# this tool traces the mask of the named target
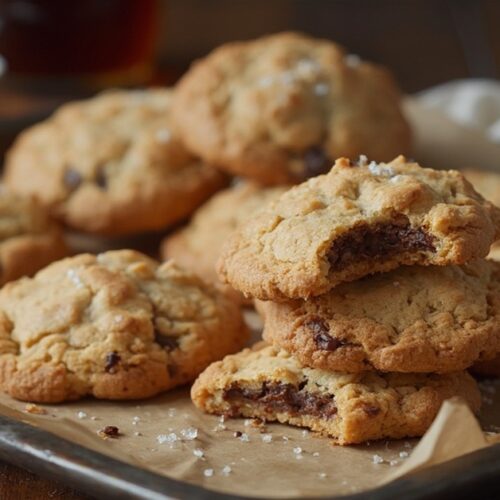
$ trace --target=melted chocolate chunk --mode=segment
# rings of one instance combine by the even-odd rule
[[[382,258],[401,252],[436,251],[433,242],[433,237],[420,228],[413,228],[407,223],[402,224],[389,223],[373,226],[361,226],[348,232],[336,240],[333,244],[327,255],[328,260],[333,270],[342,270],[356,260]]]
[[[63,181],[66,187],[72,191],[78,188],[82,182],[82,177],[80,173],[69,166],[64,172]]]
[[[108,182],[107,178],[103,169],[102,168],[98,168],[95,175],[95,182],[100,188],[104,190],[107,188]]]
[[[107,354],[106,357],[105,371],[109,373],[121,360],[121,358],[119,354],[115,351],[114,351]]]
[[[307,321],[305,325],[308,329],[312,331],[314,341],[318,348],[322,350],[333,351],[346,344],[345,342],[336,338],[332,337],[329,333],[329,328],[326,322],[322,318],[316,317]]]
[[[155,331],[155,341],[161,346],[165,348],[169,351],[173,351],[179,347],[179,344],[177,338],[165,335],[157,331]]]
[[[323,418],[330,418],[336,414],[337,410],[333,396],[310,393],[291,384],[273,383],[264,383],[260,389],[248,389],[240,387],[236,384],[225,390],[223,396],[224,400],[231,402],[245,401],[251,401],[255,403],[265,411],[272,412],[287,412],[293,415],[308,415]]]
[[[318,146],[314,146],[305,151],[303,159],[304,163],[304,174],[306,178],[314,177],[318,175],[323,174],[329,171],[332,165],[332,161],[328,157],[325,151],[322,147]]]

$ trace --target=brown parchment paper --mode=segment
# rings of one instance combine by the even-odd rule
[[[89,399],[63,405],[39,405],[47,414],[35,414],[26,412],[26,404],[0,394],[0,413],[18,419],[92,449],[142,468],[218,491],[265,498],[338,495],[368,490],[415,470],[442,462],[500,441],[500,381],[486,381],[481,384],[484,403],[479,423],[460,399],[446,402],[428,433],[420,440],[384,441],[369,443],[363,446],[341,447],[332,445],[331,441],[303,430],[282,425],[267,425],[263,430],[244,420],[227,420],[223,422],[217,417],[202,414],[190,403],[188,387],[149,400],[132,402],[109,402]],[[491,144],[478,134],[456,125],[440,115],[425,109],[409,98],[406,103],[406,109],[416,132],[415,158],[427,166],[460,168],[465,166],[492,167],[498,160],[500,147]],[[120,247],[122,242],[109,242],[76,237],[81,250],[94,251]],[[101,439],[99,431],[110,424],[119,427],[121,434],[117,439]],[[149,250],[150,242],[127,242],[127,246]],[[256,332],[259,324],[254,314],[247,317]],[[234,436],[238,430],[243,437]]]

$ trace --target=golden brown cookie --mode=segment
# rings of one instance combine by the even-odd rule
[[[480,359],[490,359],[500,352],[500,263],[481,260],[463,266],[427,267],[418,266],[402,267],[387,273],[378,274],[353,282],[340,285],[324,295],[306,300],[296,300],[285,303],[259,302],[259,310],[263,310],[265,319],[264,338],[289,352],[306,366],[333,371],[352,372],[375,370],[390,372],[427,372],[442,373],[464,370]]]
[[[69,103],[61,108],[49,119],[23,132],[7,155],[5,181],[10,188],[18,193],[34,195],[67,225],[79,230],[107,235],[122,235],[161,229],[187,216],[213,193],[225,184],[225,176],[189,153],[172,129],[170,116],[171,92],[166,88],[138,91],[113,91],[104,93],[85,101]]]
[[[259,418],[308,428],[334,438],[337,443],[342,445],[358,443],[376,439],[414,437],[423,435],[432,422],[444,400],[457,395],[464,398],[474,412],[479,410],[481,399],[477,384],[465,371],[443,375],[427,374],[386,374],[371,372],[348,374],[301,367],[293,357],[283,351],[261,344],[213,364],[202,373],[192,387],[191,397],[197,407],[209,413],[236,417]]]
[[[347,54],[336,44],[324,39],[316,39],[297,33],[281,33],[250,41],[225,44],[195,64],[178,83],[173,110],[174,120],[185,143],[202,158],[230,172],[270,184],[300,182],[309,177],[327,172],[338,156],[356,157],[363,153],[374,159],[387,161],[399,154],[408,153],[410,148],[410,130],[400,108],[400,95],[396,85],[387,70]]]
[[[25,275],[31,275],[51,262],[67,255],[67,251],[62,232],[58,225],[50,219],[46,211],[34,199],[17,195],[8,191],[0,185],[0,285]]]
[[[178,263],[194,272],[223,291],[234,300],[240,303],[249,303],[242,294],[231,287],[220,282],[216,273],[215,266],[224,242],[237,226],[266,206],[271,200],[276,198],[285,191],[286,187],[262,188],[255,184],[247,182],[243,182],[218,193],[197,210],[189,224],[164,240],[162,244],[161,252],[164,259],[172,258]]]
[[[440,265],[461,264],[487,255],[491,244],[500,235],[500,209],[485,201],[457,171],[439,171],[422,167],[399,157],[389,163],[368,162],[364,157],[355,165],[342,157],[328,174],[314,178],[289,190],[232,235],[224,245],[218,264],[220,278],[247,295],[266,300],[283,301],[289,298],[306,298],[323,294],[340,283],[359,279],[366,275],[390,270],[402,265]]]
[[[135,251],[123,250],[94,255],[84,254],[54,263],[38,273],[34,278],[24,278],[6,285],[0,292],[0,389],[18,399],[38,402],[53,403],[77,399],[87,395],[103,399],[135,399],[148,397],[192,380],[210,363],[242,348],[249,336],[238,307],[200,279],[171,262],[162,265]]]

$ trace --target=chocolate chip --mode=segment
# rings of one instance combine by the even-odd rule
[[[121,360],[120,356],[116,351],[112,351],[106,355],[106,358],[105,371],[109,373]]]
[[[322,147],[318,146],[314,146],[305,151],[303,158],[304,164],[304,174],[306,178],[314,177],[318,175],[323,174],[329,171],[332,164],[325,151]]]
[[[242,436],[242,432],[240,431],[235,431],[233,434],[234,437],[238,438]]]
[[[329,335],[329,328],[326,322],[322,318],[316,317],[307,321],[305,325],[308,329],[312,331],[314,340],[318,348],[322,350],[334,351],[343,345],[343,342]]]
[[[65,171],[63,177],[63,181],[66,187],[72,191],[77,189],[80,185],[83,179],[80,173],[69,166]]]
[[[98,168],[95,175],[95,183],[103,190],[107,188],[108,182],[108,181],[103,168]]]
[[[376,416],[380,413],[381,409],[378,407],[373,405],[365,404],[363,407],[364,412],[368,415],[371,416]]]
[[[170,336],[165,335],[158,331],[155,331],[155,341],[161,346],[165,348],[169,351],[173,351],[179,347],[179,343],[177,339],[177,338]]]
[[[100,432],[105,435],[109,437],[115,438],[119,436],[120,434],[119,428],[115,426],[105,426]]]

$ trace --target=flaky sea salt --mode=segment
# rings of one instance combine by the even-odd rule
[[[379,455],[376,454],[372,456],[372,463],[376,464],[380,464],[384,462],[384,459]]]
[[[399,453],[399,457],[402,458],[407,458],[409,455],[410,454],[406,451],[402,451]]]
[[[307,437],[309,435],[309,431],[308,430],[304,430],[303,429],[302,434],[303,437]]]
[[[286,442],[287,442],[289,441],[289,437],[287,436],[282,436],[282,440]]]
[[[158,435],[156,439],[159,444],[170,443],[175,443],[179,439],[177,435],[178,434],[171,432],[173,433],[166,434],[162,434]]]
[[[240,441],[245,442],[249,442],[250,440],[250,439],[247,433],[242,433],[240,437],[239,436]]]
[[[135,433],[134,431],[134,436],[138,436],[136,437],[141,436],[142,436],[142,433],[137,431]]]
[[[319,457],[320,455],[320,453],[319,452],[315,452],[311,455],[313,455],[313,457]]]
[[[199,458],[204,458],[204,451],[202,449],[198,448],[197,448],[193,450],[193,455]]]
[[[272,435],[270,434],[263,434],[261,437],[263,442],[266,443],[271,443],[272,441]]]
[[[197,439],[198,435],[198,429],[197,429],[193,427],[190,427],[185,429],[181,429],[180,433],[182,437],[186,440],[193,440]]]
[[[176,416],[177,410],[174,408],[169,408],[167,411],[167,415],[168,417],[172,417]]]
[[[67,274],[68,278],[79,288],[80,288],[84,286],[83,283],[78,275],[74,269],[70,268],[69,270],[68,268]]]
[[[228,476],[232,471],[232,468],[228,465],[227,465],[222,468],[222,473],[224,476]]]
[[[78,413],[77,411],[77,418],[80,419],[84,419],[88,417],[87,413],[83,411],[79,411]]]
[[[207,477],[212,477],[214,474],[214,470],[212,468],[208,468],[203,471],[204,476]]]
[[[399,463],[398,460],[392,460],[389,462],[390,466],[394,466],[398,464]]]
[[[293,449],[293,453],[297,455],[302,454],[302,448],[300,447],[294,447]]]
[[[133,425],[137,425],[140,421],[140,417],[138,416],[134,416],[132,420],[132,423]]]
[[[248,426],[252,425],[252,419],[245,419],[244,424],[244,426],[248,427]]]
[[[360,166],[364,166],[368,164],[368,159],[366,155],[361,154],[358,159],[358,165]]]
[[[394,175],[394,172],[392,168],[377,163],[373,161],[368,165],[368,168],[373,175],[380,176],[390,176]]]
[[[327,477],[327,474],[324,472],[320,472],[319,474],[318,472],[318,477],[321,479],[323,479]]]

